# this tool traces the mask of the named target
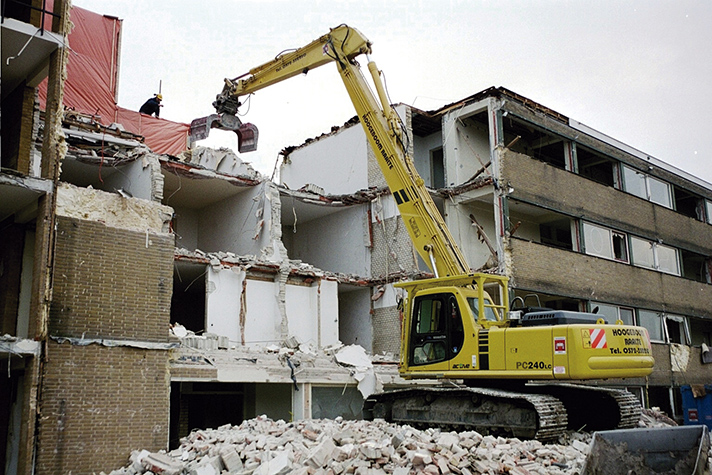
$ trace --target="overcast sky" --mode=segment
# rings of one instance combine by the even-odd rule
[[[283,50],[303,46],[343,22],[359,30],[374,43],[371,57],[384,72],[391,100],[429,111],[492,86],[503,86],[712,184],[712,83],[712,2],[708,0],[515,1],[415,0],[330,1],[188,0],[74,0],[75,6],[124,19],[118,105],[135,110],[162,85],[163,102],[162,117],[183,123],[214,112],[211,103],[222,88],[224,77],[235,77],[269,60]],[[271,175],[281,149],[329,131],[332,125],[341,125],[355,114],[334,65],[328,65],[256,93],[242,121],[255,123],[261,133],[258,151],[240,157],[265,174]],[[235,134],[214,130],[203,145],[237,147]]]

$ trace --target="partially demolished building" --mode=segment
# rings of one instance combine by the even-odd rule
[[[100,120],[91,111],[63,110],[69,10],[68,2],[57,1],[54,10],[55,25],[44,29],[48,49],[29,49],[8,62],[5,39],[18,32],[18,51],[48,14],[10,9],[3,23],[2,170],[0,174],[0,226],[3,238],[0,272],[1,317],[0,362],[8,368],[0,388],[0,464],[7,473],[89,473],[121,466],[132,449],[166,449],[195,427],[214,427],[265,414],[274,419],[359,417],[364,393],[405,384],[397,375],[400,323],[394,281],[427,275],[427,267],[418,260],[360,126],[354,120],[302,146],[286,148],[278,184],[261,175],[231,151],[196,148],[179,153],[149,148],[145,136],[163,124],[171,129],[171,148],[180,141],[181,125],[162,120],[138,134],[111,120]],[[634,389],[651,404],[679,410],[678,384],[709,382],[705,345],[712,345],[712,288],[710,279],[712,187],[508,90],[490,89],[431,113],[398,105],[411,139],[411,154],[473,268],[497,270],[511,276],[516,297],[566,309],[598,309],[601,314],[646,326],[653,336],[657,369],[649,381],[612,382]],[[39,101],[38,87],[43,66],[48,66],[46,101]]]
[[[397,108],[410,137],[410,155],[474,270],[494,271],[510,277],[514,305],[597,312],[609,320],[647,327],[653,344],[656,368],[647,380],[606,381],[606,385],[627,387],[649,405],[661,407],[678,417],[681,410],[680,384],[708,384],[712,375],[709,368],[712,325],[712,185],[504,88],[491,88],[430,113],[402,105]],[[364,235],[372,277],[395,277],[388,272],[428,270],[406,251],[408,241],[389,192],[368,203],[350,205],[352,209],[330,214],[324,203],[333,194],[345,195],[364,190],[380,191],[383,185],[362,129],[352,121],[330,133],[288,150],[281,173],[283,187],[325,191],[307,201],[312,209],[321,207],[323,215],[305,209],[301,214],[318,216],[318,242],[305,219],[294,228],[295,234],[284,241],[290,256],[318,261],[328,270],[333,263],[318,258],[340,244],[343,235]],[[397,351],[392,325],[377,321],[378,311],[374,308],[372,349]],[[292,192],[283,190],[283,215],[297,199]],[[324,248],[314,247],[320,242],[329,243]],[[394,293],[386,284],[385,294]]]

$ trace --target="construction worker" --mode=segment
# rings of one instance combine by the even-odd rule
[[[144,103],[139,110],[139,112],[145,114],[150,115],[155,114],[155,117],[159,117],[162,98],[162,94],[157,94],[150,98]]]

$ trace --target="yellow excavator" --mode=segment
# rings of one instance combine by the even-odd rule
[[[406,290],[403,308],[399,372],[406,379],[442,380],[441,386],[420,385],[412,389],[399,389],[372,396],[365,402],[364,415],[419,426],[437,426],[544,440],[554,440],[568,428],[594,430],[632,427],[638,423],[641,404],[629,391],[569,383],[573,381],[646,377],[654,366],[647,329],[618,322],[607,323],[596,314],[520,306],[515,310],[510,309],[507,277],[471,271],[435,205],[407,150],[407,138],[400,119],[390,104],[376,63],[367,60],[376,95],[363,75],[355,57],[371,54],[371,43],[358,30],[342,24],[306,46],[285,53],[237,78],[225,79],[224,88],[213,103],[217,114],[192,121],[190,133],[191,142],[207,137],[211,127],[236,132],[239,151],[255,150],[258,134],[255,125],[241,122],[236,116],[242,98],[268,86],[323,65],[335,63],[417,252],[431,268],[434,278],[395,284]]]

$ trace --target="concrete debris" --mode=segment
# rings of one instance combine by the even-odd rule
[[[232,150],[225,148],[215,149],[198,146],[193,149],[187,150],[181,153],[178,158],[181,161],[226,174],[248,178],[254,180],[260,180],[261,176],[250,164],[241,160]]]
[[[363,347],[356,345],[348,345],[339,350],[335,355],[335,358],[338,363],[353,368],[353,376],[358,382],[357,387],[365,399],[372,394],[382,392],[383,390],[382,385],[376,376],[373,367],[370,357],[366,353]]]
[[[432,429],[420,430],[383,421],[310,420],[288,423],[261,416],[244,422],[238,426],[227,425],[214,429],[197,430],[181,440],[181,446],[167,454],[134,452],[126,468],[112,471],[110,475],[158,473],[193,474],[198,475],[224,473],[246,475],[279,475],[290,473],[308,475],[360,475],[424,473],[435,475],[512,474],[578,474],[584,463],[591,439],[591,434],[569,433],[555,444],[543,444],[536,440],[523,441],[513,438],[485,436],[473,431],[456,433]]]

